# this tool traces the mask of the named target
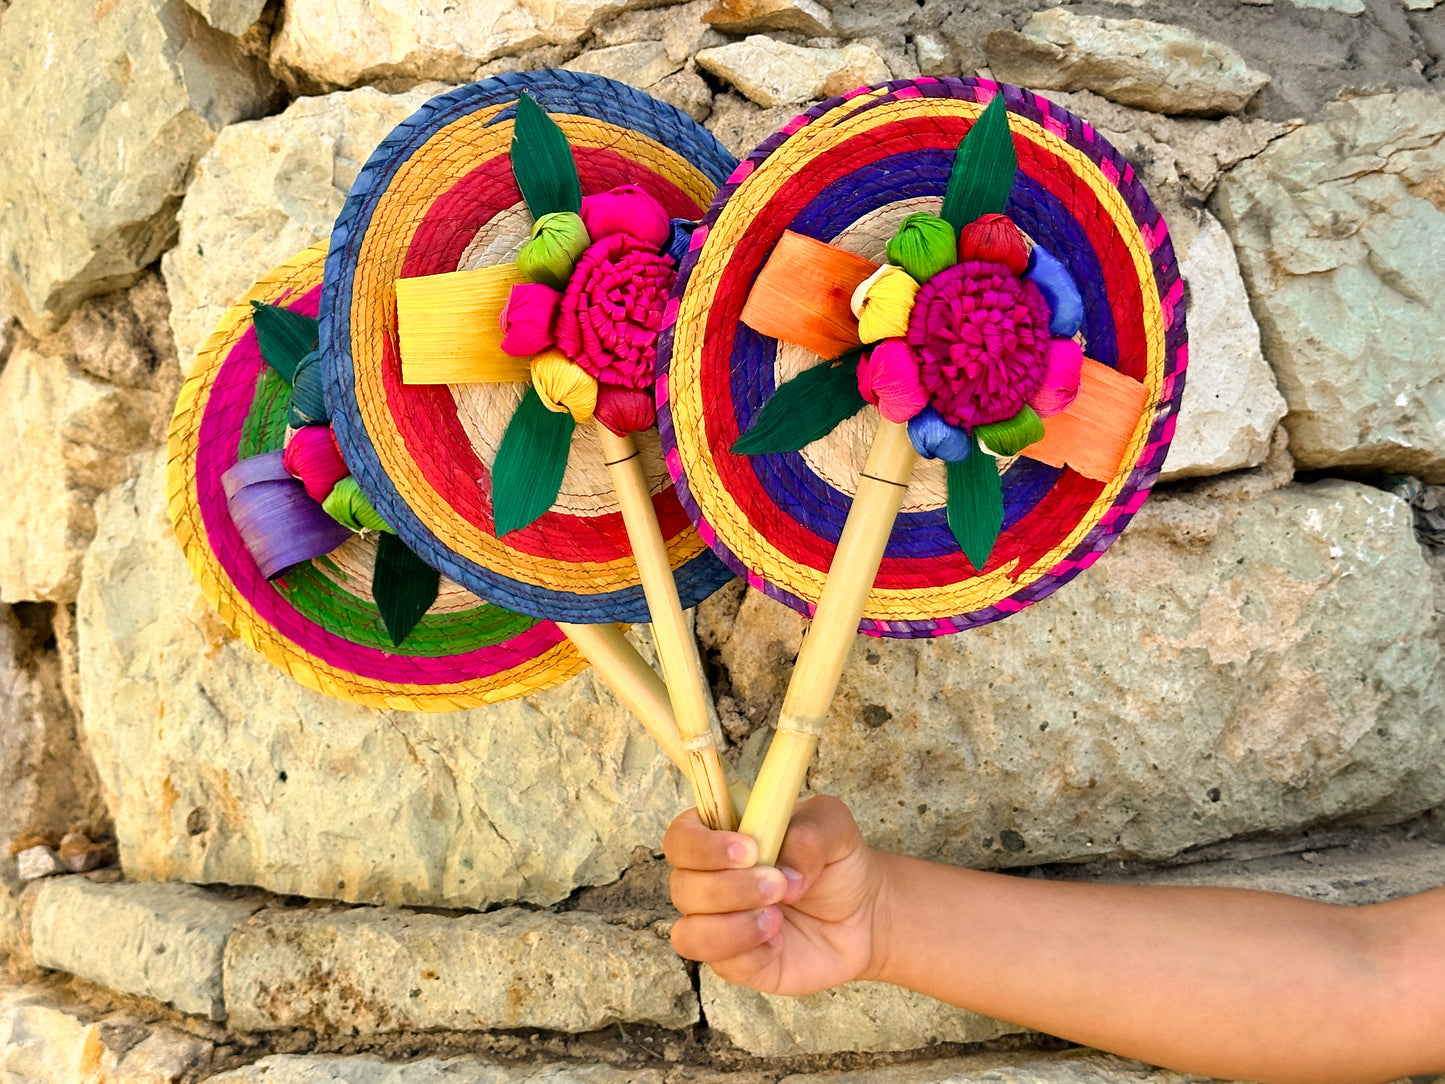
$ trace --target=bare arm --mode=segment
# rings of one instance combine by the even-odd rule
[[[1338,907],[1261,892],[1062,883],[958,869],[876,851],[864,844],[842,803],[819,799],[800,808],[779,861],[797,875],[751,868],[750,841],[730,833],[710,833],[679,818],[667,836],[675,900],[685,915],[673,933],[682,954],[711,962],[723,978],[773,992],[804,993],[858,977],[892,982],[969,1009],[1159,1065],[1223,1077],[1276,1082],[1367,1082],[1445,1070],[1445,889],[1369,908]],[[728,859],[728,845],[743,853]]]

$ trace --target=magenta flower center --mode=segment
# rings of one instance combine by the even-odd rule
[[[1031,281],[1018,279],[1004,263],[969,260],[938,273],[920,288],[909,322],[907,341],[919,357],[921,381],[931,404],[948,423],[968,429],[1014,417],[1039,387],[1047,371],[1050,311],[1040,291]]]
[[[601,382],[639,390],[649,389],[654,382],[657,338],[676,272],[673,261],[642,240],[626,234],[616,233],[602,237],[583,252],[566,287],[557,326],[557,343],[563,353]]]

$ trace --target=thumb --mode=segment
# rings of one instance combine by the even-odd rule
[[[861,835],[847,806],[838,799],[828,796],[817,796],[799,805],[791,820],[780,849],[777,865],[788,877],[789,885],[783,903],[790,903],[804,895],[817,880],[827,866],[851,854],[862,842]]]

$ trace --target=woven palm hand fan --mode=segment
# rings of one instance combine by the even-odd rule
[[[1165,225],[1129,164],[1080,118],[1024,90],[979,79],[922,79],[885,84],[823,103],[760,145],[729,179],[693,238],[679,278],[675,324],[663,333],[658,421],[681,502],[722,559],[754,587],[812,617],[770,747],[741,825],[774,860],[856,632],[893,637],[936,637],[998,620],[1048,595],[1095,561],[1144,501],[1168,450],[1187,360],[1182,284]]]
[[[709,717],[700,664],[682,614],[732,577],[697,535],[672,492],[654,428],[653,380],[656,339],[681,253],[694,223],[736,162],[708,132],[676,109],[612,80],[565,70],[494,77],[435,98],[390,134],[360,173],[333,232],[321,318],[328,396],[341,449],[377,510],[423,559],[459,583],[498,604],[557,621],[596,664],[607,662],[618,692],[651,673],[636,654],[597,650],[594,640],[612,622],[650,621],[699,805],[718,826],[736,823]]]
[[[543,690],[575,676],[587,665],[554,624],[487,603],[419,561],[369,506],[344,465],[325,417],[314,350],[325,244],[307,250],[267,274],[230,309],[202,347],[178,398],[169,433],[167,487],[170,513],[183,551],[210,604],[241,638],[303,686],[375,708],[421,711],[461,710]]]

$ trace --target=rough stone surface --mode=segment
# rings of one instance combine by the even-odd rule
[[[1321,122],[1290,133],[1222,178],[1213,205],[1234,241],[1259,325],[1265,352],[1286,399],[1292,452],[1303,469],[1345,468],[1409,472],[1431,481],[1445,480],[1445,374],[1439,363],[1439,344],[1445,334],[1445,308],[1437,285],[1445,275],[1445,188],[1439,179],[1445,158],[1445,104],[1433,94],[1411,92],[1352,100],[1328,106]]]
[[[642,89],[650,88],[683,67],[686,58],[672,58],[665,44],[660,41],[644,41],[591,50],[583,53],[564,66],[569,69],[608,77]]]
[[[1321,10],[1341,13],[1352,16],[1362,15],[1366,10],[1364,0],[1289,0],[1295,8]]]
[[[697,71],[694,61],[688,60],[683,69],[666,77],[648,89],[653,96],[680,109],[698,122],[706,121],[712,110],[712,91]]]
[[[240,37],[258,22],[266,6],[266,0],[186,0],[213,27],[235,37]]]
[[[968,1012],[902,988],[881,983],[856,982],[804,997],[794,998],[769,995],[724,982],[710,968],[700,970],[703,1014],[709,1025],[747,1052],[760,1057],[784,1057],[809,1054],[920,1049],[943,1042],[981,1042],[1024,1029]]]
[[[743,158],[764,139],[780,128],[797,114],[797,107],[783,106],[763,109],[734,92],[725,92],[714,97],[706,126],[723,145],[738,158]]]
[[[16,349],[0,374],[0,492],[7,494],[7,514],[0,526],[0,601],[74,601],[81,558],[95,528],[93,503],[97,494],[125,477],[127,456],[151,441],[153,396],[70,372],[63,360],[29,348]]]
[[[8,855],[13,841],[56,845],[67,828],[82,824],[98,834],[104,830],[108,820],[93,765],[79,738],[76,716],[61,692],[60,658],[49,640],[48,606],[0,607],[0,746],[0,855]]]
[[[1353,832],[1319,829],[1285,840],[1231,841],[1200,850],[1197,861],[1183,861],[1189,854],[1164,867],[1118,871],[1116,863],[1099,863],[1084,874],[1076,867],[1052,867],[1047,874],[1065,879],[1130,884],[1230,887],[1276,892],[1334,904],[1359,905],[1380,902],[1445,886],[1445,843],[1414,830],[1396,829]]]
[[[849,662],[810,783],[851,802],[867,836],[881,846],[971,865],[1012,865],[1103,856],[1158,858],[1240,833],[1293,828],[1332,820],[1397,821],[1436,804],[1445,793],[1442,663],[1430,580],[1404,501],[1353,482],[1328,482],[1276,490],[1244,503],[1155,497],[1101,562],[1050,597],[1002,622],[935,641],[860,640]]]
[[[22,916],[21,895],[25,887],[15,870],[10,864],[0,860],[0,969],[8,968],[24,946],[28,944],[28,928]]]
[[[261,275],[317,241],[327,238],[353,181],[373,150],[391,130],[443,87],[432,84],[393,96],[368,88],[295,101],[282,114],[227,127],[199,163],[179,215],[179,244],[163,258],[162,267],[172,301],[171,322],[181,359],[188,369],[196,350],[226,311]]]
[[[592,36],[592,47],[599,48],[649,41],[658,41],[664,45],[670,58],[674,60],[686,60],[701,49],[727,43],[729,39],[703,21],[714,0],[691,0],[687,3],[628,11],[597,27]]]
[[[1076,1049],[1058,1053],[985,1054],[838,1073],[796,1074],[783,1077],[778,1084],[1202,1084],[1207,1078],[1155,1068],[1144,1064],[1085,1049]]]
[[[465,712],[428,714],[378,712],[311,693],[265,662],[222,626],[195,586],[171,531],[164,501],[162,456],[149,456],[136,478],[100,498],[98,536],[88,551],[78,607],[85,725],[117,830],[123,867],[134,877],[259,885],[275,891],[364,902],[472,907],[508,900],[554,903],[580,885],[614,881],[638,846],[655,847],[671,819],[691,803],[677,774],[623,707],[587,673],[541,695]]]
[[[44,845],[35,845],[19,851],[16,855],[16,869],[18,877],[23,881],[37,880],[66,872],[65,867],[54,850]]]
[[[731,34],[747,34],[765,31],[789,31],[812,37],[830,36],[837,33],[829,7],[814,0],[720,0],[704,16],[705,21],[721,30]]]
[[[650,1023],[676,1029],[697,1021],[697,1000],[683,964],[664,939],[647,930],[632,931],[584,913],[552,914],[506,909],[482,915],[447,917],[385,909],[354,909],[331,913],[265,912],[237,931],[226,948],[225,999],[232,1025],[248,1032],[302,1026],[318,1032],[369,1033],[439,1029],[539,1028],[571,1032],[591,1031],[615,1023]]]
[[[719,656],[731,679],[733,697],[739,708],[755,722],[773,721],[781,704],[808,622],[802,615],[756,591],[748,591],[743,597],[728,635],[720,640]]]
[[[38,966],[74,974],[119,991],[154,998],[184,1011],[222,1021],[226,1015],[222,997],[222,952],[233,927],[259,909],[259,904],[222,899],[192,885],[144,883],[95,884],[77,876],[45,882],[39,891],[31,923],[34,959]]]
[[[580,44],[598,24],[637,5],[636,0],[500,0],[484,5],[459,5],[439,0],[428,0],[420,5],[393,0],[294,0],[287,4],[272,44],[272,65],[294,86],[333,90],[384,80],[466,82],[476,77],[482,63],[540,47]]]
[[[623,1069],[601,1064],[548,1063],[500,1067],[472,1057],[429,1058],[398,1064],[376,1056],[276,1055],[209,1078],[208,1084],[334,1084],[339,1080],[352,1084],[663,1084],[671,1078],[661,1069]]]
[[[85,1007],[62,1004],[51,992],[38,986],[0,986],[0,1079],[27,1084],[72,1084],[103,1081],[107,1084],[172,1084],[183,1079],[196,1079],[211,1062],[212,1043],[167,1027],[153,1025],[123,1012],[99,1014]]]
[[[1268,79],[1266,74],[1252,70],[1234,49],[1178,27],[1141,20],[1120,20],[1082,15],[1057,7],[1032,15],[1021,31],[999,30],[989,36],[985,44],[990,68],[998,79],[1044,90],[1091,90],[1115,101],[1163,113],[1213,115],[1235,112],[1243,108]]]
[[[697,64],[735,87],[748,98],[766,108],[801,103],[842,93],[862,85],[887,80],[892,76],[882,57],[874,49],[859,43],[851,43],[840,49],[796,46],[762,35],[750,35],[742,41],[703,50],[696,55]]]
[[[183,0],[108,0],[98,6],[87,0],[22,0],[6,13],[0,40],[0,83],[9,89],[0,102],[0,119],[9,147],[0,174],[6,209],[0,220],[0,249],[7,253],[3,287],[8,306],[36,330],[52,329],[84,298],[124,286],[174,242],[176,209],[192,166],[223,126],[262,111],[273,85],[258,61],[239,54],[234,40],[209,27]]]
[[[1220,223],[1206,212],[1199,211],[1197,232],[1183,245],[1177,217],[1172,218],[1180,267],[1188,289],[1187,308],[1190,348],[1185,388],[1174,436],[1160,477],[1163,481],[1253,467],[1263,462],[1269,450],[1271,433],[1287,410],[1260,348],[1260,340],[1232,244]]]

